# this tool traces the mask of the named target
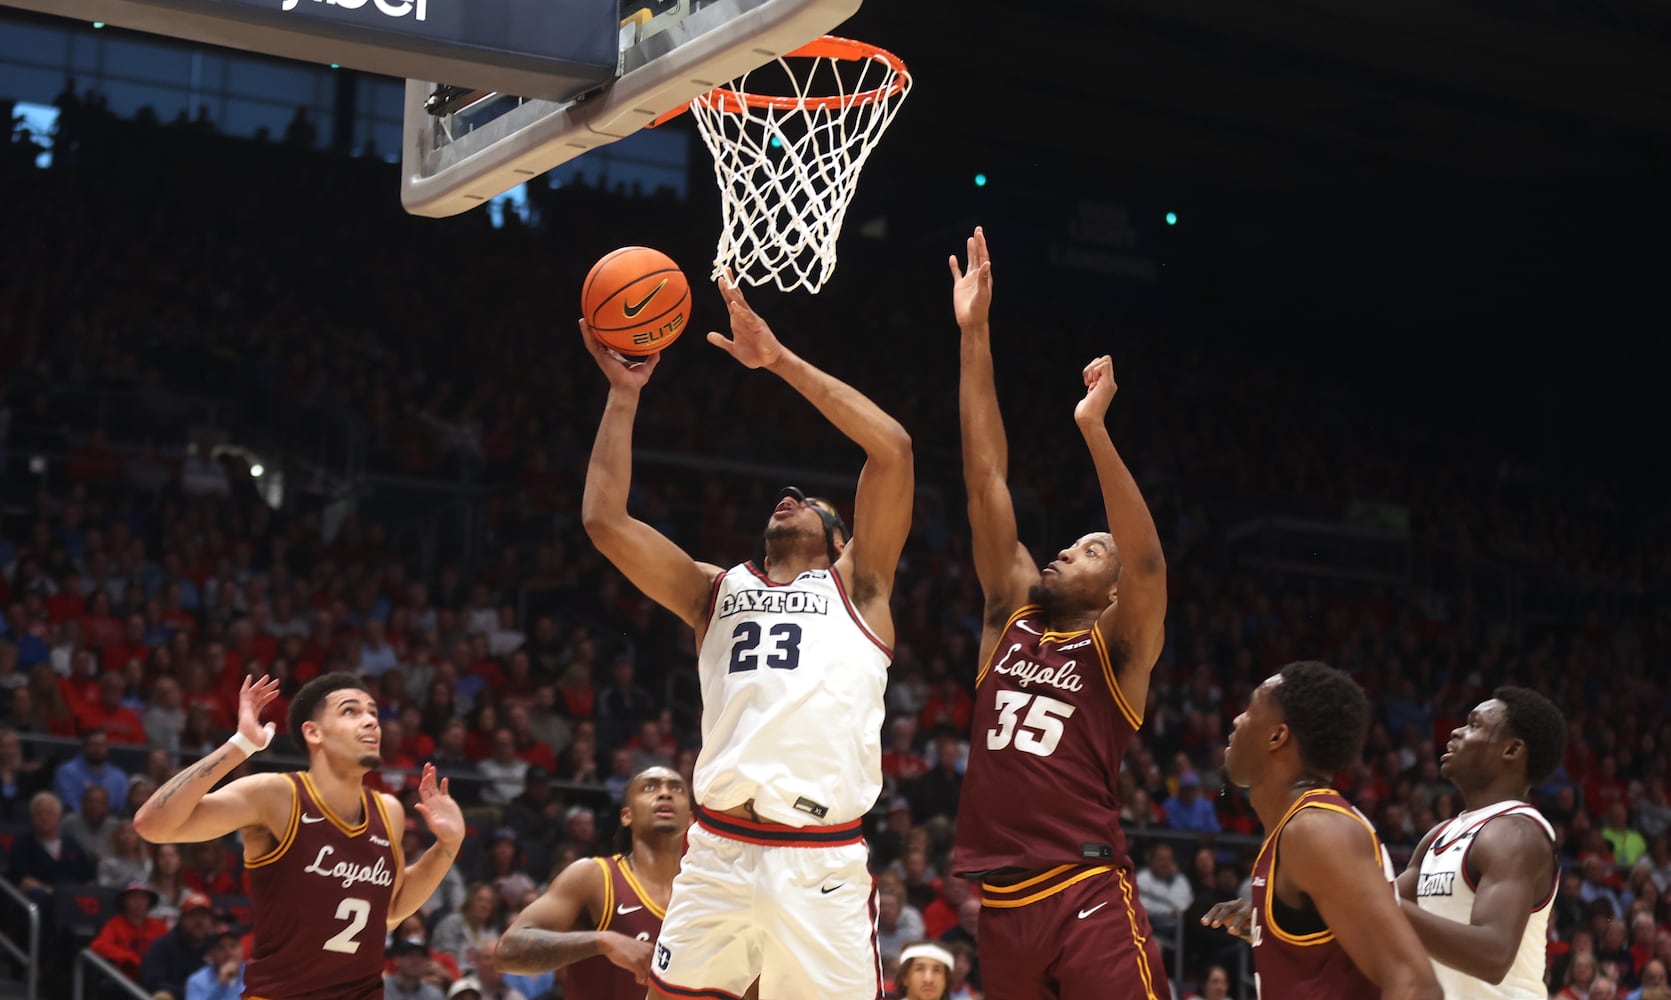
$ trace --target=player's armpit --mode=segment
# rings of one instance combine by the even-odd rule
[[[1439,824],[1428,831],[1419,842],[1412,855],[1405,870],[1399,874],[1395,882],[1400,898],[1414,902],[1417,898],[1417,890],[1419,885],[1421,864],[1439,831],[1446,824]]]
[[[1328,809],[1302,808],[1283,828],[1280,848],[1284,877],[1312,900],[1323,920],[1357,967],[1382,989],[1385,1000],[1438,1000],[1442,995],[1425,950],[1402,913],[1393,887],[1388,881],[1376,840],[1368,828],[1354,816]]]

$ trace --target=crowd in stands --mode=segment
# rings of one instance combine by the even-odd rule
[[[178,768],[227,738],[244,676],[280,677],[279,720],[297,686],[323,671],[357,670],[377,696],[384,741],[374,787],[411,797],[423,762],[449,776],[472,824],[466,851],[433,899],[390,937],[390,998],[557,996],[555,979],[502,976],[493,967],[494,939],[566,863],[607,849],[625,779],[653,762],[691,773],[699,741],[689,632],[638,594],[589,546],[577,517],[587,452],[605,384],[575,341],[572,290],[594,258],[618,242],[661,246],[692,264],[706,259],[710,226],[679,203],[571,187],[536,196],[563,233],[402,216],[384,165],[113,122],[90,148],[130,150],[122,172],[8,160],[0,261],[0,835],[6,878],[55,914],[55,892],[98,900],[91,948],[147,989],[193,1000],[236,995],[244,887],[238,844],[144,845],[133,832],[134,809]],[[1607,487],[1566,487],[1555,470],[1405,411],[1393,427],[1351,386],[1315,385],[1302,409],[1271,406],[1295,375],[1234,348],[1206,353],[1146,327],[1097,340],[1082,317],[1000,301],[995,335],[1023,538],[1036,546],[1062,545],[1103,517],[1091,470],[1069,423],[1084,354],[1111,350],[1121,385],[1113,433],[1149,498],[1166,545],[1171,593],[1166,647],[1119,787],[1143,898],[1188,991],[1234,993],[1240,946],[1196,917],[1245,887],[1260,828],[1247,801],[1222,774],[1228,726],[1261,678],[1291,659],[1317,657],[1353,672],[1378,710],[1364,758],[1338,781],[1398,852],[1460,807],[1437,768],[1437,746],[1498,683],[1526,684],[1554,697],[1571,722],[1566,762],[1537,798],[1557,832],[1564,875],[1551,926],[1551,989],[1578,1000],[1662,997],[1671,950],[1671,805],[1666,794],[1670,554],[1664,516]],[[946,869],[969,731],[981,603],[960,511],[954,337],[942,271],[867,261],[861,243],[818,301],[760,297],[783,337],[893,411],[915,436],[921,494],[895,597],[897,633],[882,764],[888,784],[870,821],[884,959],[923,937],[945,942],[956,959],[952,996],[977,998],[976,896]],[[719,563],[753,557],[779,484],[752,468],[775,464],[851,477],[860,456],[768,376],[743,371],[692,336],[673,350],[644,394],[640,446],[708,462],[639,463],[632,507],[700,558]],[[1457,574],[1370,582],[1240,561],[1234,526],[1270,514],[1343,521],[1363,503],[1397,506],[1419,551],[1457,553]],[[363,445],[364,467],[415,493],[473,487],[480,537],[422,545],[439,500],[354,508],[303,487],[349,440]],[[292,485],[276,509],[238,444],[254,440]],[[245,767],[299,761],[286,739]],[[697,298],[698,327],[719,322],[718,298]],[[1004,268],[1002,218],[983,220]],[[408,820],[407,854],[423,850],[423,830]],[[1023,327],[1070,330],[1054,341]]]

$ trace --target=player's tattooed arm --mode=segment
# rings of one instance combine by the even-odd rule
[[[252,751],[266,746],[272,728],[259,722],[262,709],[277,696],[279,684],[274,678],[246,678],[240,692],[239,729],[234,738],[171,778],[141,806],[134,816],[135,831],[150,843],[207,841],[242,828],[263,825],[269,812],[289,805],[288,789],[280,789],[288,780],[273,774],[249,775],[213,792],[214,786],[247,758]]]

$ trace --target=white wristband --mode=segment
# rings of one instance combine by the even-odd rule
[[[239,749],[246,758],[261,750],[265,749],[271,743],[275,730],[274,724],[270,722],[263,727],[263,739],[259,744],[247,738],[240,732],[235,731],[228,741],[229,744]]]

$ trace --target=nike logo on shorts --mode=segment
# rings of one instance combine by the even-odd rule
[[[623,905],[618,905],[616,909],[617,914],[624,916],[643,909],[642,905],[637,906],[627,907]]]
[[[301,817],[301,823],[315,823],[323,821],[324,817],[320,816],[311,816],[304,813]]]
[[[1078,919],[1084,919],[1093,914],[1102,908],[1107,905],[1107,900],[1090,908],[1079,911],[1078,915]]]
[[[832,886],[825,886],[820,888],[821,894],[828,894],[843,887],[846,883],[839,883]]]

